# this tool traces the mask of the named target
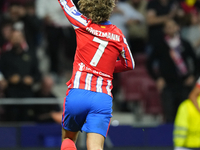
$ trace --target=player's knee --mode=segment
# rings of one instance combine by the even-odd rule
[[[68,139],[63,140],[61,147],[61,150],[77,150],[75,145],[74,141],[70,140],[72,139],[66,138]]]

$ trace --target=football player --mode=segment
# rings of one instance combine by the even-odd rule
[[[58,0],[68,20],[70,21],[76,32],[77,46],[73,67],[73,71],[71,79],[67,82],[68,88],[63,106],[62,127],[62,141],[61,150],[69,149],[72,150],[76,150],[75,144],[79,131],[85,131],[87,134],[87,150],[103,150],[104,140],[107,134],[110,122],[112,110],[112,96],[111,91],[113,86],[112,85],[113,73],[121,72],[123,71],[132,70],[135,66],[133,58],[126,40],[120,29],[119,29],[108,20],[115,5],[115,0],[80,0],[78,3],[80,11],[79,13],[72,0]]]

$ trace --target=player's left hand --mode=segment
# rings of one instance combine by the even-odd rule
[[[52,119],[56,122],[60,124],[62,121],[62,112],[54,112],[54,111],[50,113]]]

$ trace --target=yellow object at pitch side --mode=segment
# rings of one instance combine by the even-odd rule
[[[175,121],[173,135],[174,146],[176,147],[195,148],[200,148],[200,114],[195,107],[191,100],[188,99],[181,103],[181,104],[178,109]],[[198,102],[200,108],[200,97],[198,97]]]

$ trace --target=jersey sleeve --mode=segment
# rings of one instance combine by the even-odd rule
[[[81,28],[82,27],[87,26],[88,22],[86,17],[79,12],[76,7],[72,1],[73,0],[58,0],[58,1],[60,4],[63,10],[65,15],[68,19],[74,28],[75,29]]]
[[[134,69],[135,65],[135,63],[131,52],[127,42],[126,40],[127,39],[123,37],[123,44],[121,54],[120,53],[119,58],[121,59],[116,61],[114,73],[116,73],[130,70]]]

